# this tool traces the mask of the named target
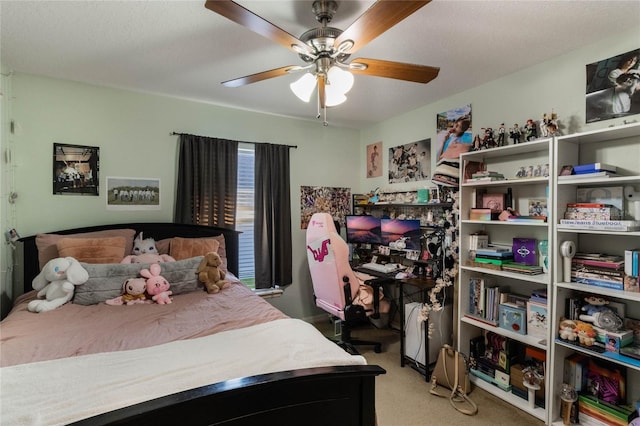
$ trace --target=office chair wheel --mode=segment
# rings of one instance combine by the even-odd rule
[[[376,344],[374,347],[374,352],[376,353],[380,353],[382,352],[381,345],[382,344]]]

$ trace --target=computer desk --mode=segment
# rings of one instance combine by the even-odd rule
[[[406,339],[405,324],[404,286],[407,285],[418,288],[422,296],[422,303],[425,303],[429,298],[429,290],[435,287],[436,283],[434,279],[421,277],[398,279],[395,278],[396,273],[384,273],[358,266],[354,266],[352,270],[368,274],[375,277],[388,279],[389,283],[393,282],[398,288],[399,295],[398,300],[398,307],[400,315],[400,333],[401,337],[400,352],[400,366],[404,367],[408,358],[405,354],[405,337]],[[425,324],[424,331],[424,337],[425,365],[422,370],[414,361],[411,366],[425,376],[425,381],[430,381],[429,356],[429,347],[428,324]],[[374,309],[377,313],[379,309],[379,286],[374,286]]]

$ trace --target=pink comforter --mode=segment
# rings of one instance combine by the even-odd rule
[[[288,317],[283,313],[255,294],[242,283],[236,282],[219,293],[210,295],[203,291],[199,291],[173,296],[173,303],[166,305],[150,304],[146,305],[116,306],[101,304],[86,306],[67,304],[55,310],[37,314],[26,311],[26,304],[35,298],[35,291],[26,294],[17,299],[15,307],[0,324],[0,367],[95,353],[143,348],[173,341],[201,337],[232,329],[237,329]]]

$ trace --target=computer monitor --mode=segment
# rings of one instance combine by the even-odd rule
[[[381,220],[373,216],[365,215],[346,215],[346,227],[347,243],[381,244]]]
[[[410,250],[420,250],[421,246],[420,240],[421,236],[420,220],[414,219],[409,220],[391,219],[381,219],[381,228],[382,244],[387,246],[391,242],[397,241],[401,238],[405,238],[405,249]]]

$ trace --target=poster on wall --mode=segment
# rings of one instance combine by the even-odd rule
[[[432,181],[439,185],[454,187],[459,185],[459,155],[470,151],[472,147],[472,114],[471,103],[463,106],[440,113],[436,115],[437,139],[438,150],[436,157],[436,167],[433,172]]]
[[[430,175],[431,153],[431,139],[424,139],[417,142],[407,144],[394,147],[389,149],[389,183],[401,183],[425,180],[429,179]]]
[[[99,180],[98,176],[99,166],[99,148],[89,146],[73,145],[53,143],[53,195],[88,195],[99,196]]]
[[[301,210],[301,229],[307,229],[309,221],[314,213],[321,212],[327,212],[343,227],[346,221],[345,216],[351,213],[351,188],[308,186],[301,186],[300,200]]]
[[[372,144],[367,145],[366,152],[366,158],[367,168],[366,177],[369,178],[379,177],[382,176],[382,161],[381,157],[382,151],[382,142],[377,142]]]
[[[586,65],[586,123],[628,116],[640,113],[640,49],[637,49]]]
[[[118,177],[107,177],[107,192],[106,201],[108,210],[160,210],[160,178]]]
[[[438,153],[435,161],[439,161],[444,158],[453,159],[457,159],[460,153],[468,152],[471,148],[473,139],[472,135],[471,104],[468,104],[461,107],[453,109],[437,114],[437,135]]]

